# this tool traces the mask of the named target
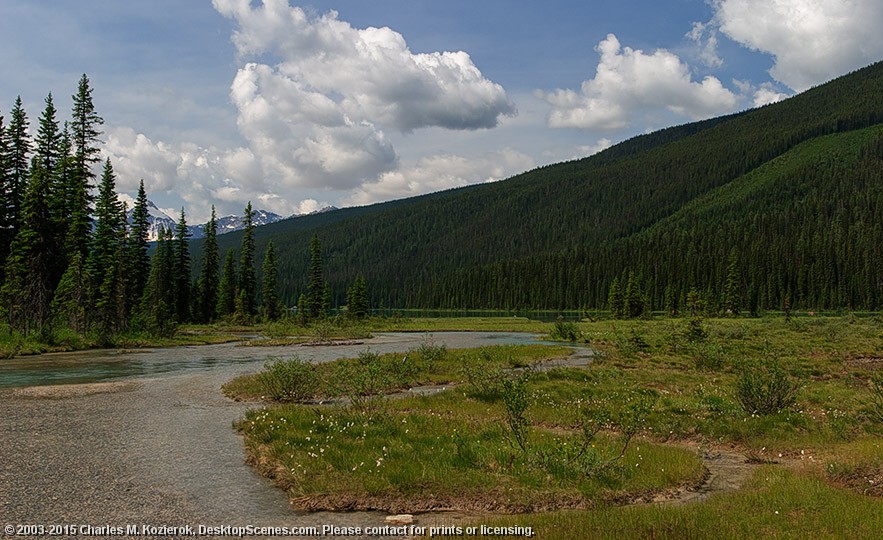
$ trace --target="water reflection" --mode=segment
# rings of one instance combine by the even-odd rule
[[[416,347],[428,334],[400,333],[381,333],[361,344],[323,347],[246,347],[236,344],[177,347],[164,349],[82,351],[70,353],[55,353],[0,360],[0,388],[8,388],[41,385],[89,383],[132,377],[146,377],[186,371],[213,370],[223,366],[254,364],[256,369],[271,356],[299,356],[312,362],[324,362],[347,356],[354,356],[369,347],[375,352],[382,353]],[[432,339],[451,348],[506,344],[538,343],[538,336],[526,333],[453,332],[432,333]]]

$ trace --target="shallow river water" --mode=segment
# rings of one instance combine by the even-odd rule
[[[367,348],[378,353],[402,351],[417,347],[427,334],[391,333],[378,335],[359,344],[332,346],[247,347],[231,344],[132,351],[108,351],[55,354],[0,361],[0,411],[0,514],[12,522],[50,523],[61,522],[124,524],[137,519],[137,523],[264,525],[382,524],[384,515],[368,513],[298,513],[291,510],[285,493],[245,465],[242,439],[231,427],[248,410],[259,405],[232,402],[221,394],[220,386],[237,375],[259,371],[267,358],[297,356],[317,363],[356,355]],[[486,345],[536,342],[536,335],[513,333],[457,332],[432,334],[432,339],[451,349]]]

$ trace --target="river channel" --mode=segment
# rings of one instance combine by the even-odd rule
[[[536,335],[516,333],[454,332],[432,334],[382,333],[359,344],[328,346],[248,347],[230,344],[129,351],[97,351],[51,354],[0,361],[0,517],[10,524],[68,524],[124,526],[129,524],[168,525],[296,526],[333,524],[366,526],[383,524],[384,515],[368,513],[299,513],[291,510],[285,493],[245,465],[243,443],[231,426],[248,409],[259,405],[232,402],[221,394],[220,386],[237,375],[257,372],[268,358],[298,356],[317,363],[356,355],[366,349],[379,353],[409,350],[429,338],[452,349],[487,345],[537,342]]]

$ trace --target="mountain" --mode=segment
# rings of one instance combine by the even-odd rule
[[[148,200],[148,240],[152,242],[158,240],[160,228],[163,227],[174,231],[177,221],[160,210],[153,202]],[[218,235],[241,230],[244,226],[242,216],[231,215],[217,218]],[[256,210],[253,222],[256,227],[276,222],[284,218],[280,215],[264,210]],[[188,225],[188,231],[192,239],[204,238],[204,224]],[[133,210],[129,209],[127,219],[131,225]]]
[[[883,178],[883,63],[877,63],[778,103],[724,117],[678,126],[630,139],[588,158],[539,168],[500,182],[471,186],[409,199],[284,220],[261,228],[256,234],[258,255],[272,239],[279,261],[281,298],[291,304],[305,288],[308,244],[314,232],[322,242],[326,271],[336,302],[342,302],[345,291],[359,273],[366,278],[372,303],[395,307],[558,309],[605,306],[612,280],[633,281],[652,308],[683,307],[686,295],[695,288],[707,305],[721,305],[725,295],[735,295],[743,310],[781,309],[786,299],[795,308],[883,309]],[[221,250],[238,248],[240,237],[236,232],[218,240]]]
[[[231,215],[217,218],[217,234],[221,235],[232,232],[238,231],[244,228],[243,215]],[[258,227],[279,221],[285,218],[275,213],[263,210],[254,210],[253,224]],[[192,238],[200,238],[204,237],[204,230],[205,224],[194,225],[189,227],[190,233]]]

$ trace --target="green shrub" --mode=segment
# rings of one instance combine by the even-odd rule
[[[771,360],[750,366],[746,366],[736,383],[736,392],[737,398],[744,411],[750,414],[767,415],[774,414],[790,407],[794,404],[797,386],[779,365],[776,361]]]
[[[582,333],[574,322],[565,321],[559,317],[556,321],[550,333],[550,337],[553,339],[571,342],[575,342],[582,339]]]
[[[268,360],[265,364],[265,371],[258,374],[258,379],[267,397],[275,401],[286,402],[300,401],[313,397],[318,387],[318,380],[315,368],[312,364],[296,356],[290,359],[284,359]]]

